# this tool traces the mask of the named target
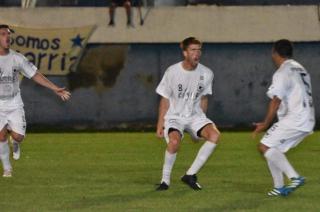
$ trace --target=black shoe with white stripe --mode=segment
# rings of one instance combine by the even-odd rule
[[[185,184],[189,185],[192,189],[196,190],[200,190],[202,189],[201,185],[197,182],[197,177],[194,173],[194,175],[184,175],[181,179]]]

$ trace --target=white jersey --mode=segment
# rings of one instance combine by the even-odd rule
[[[170,105],[165,117],[165,119],[183,118],[187,118],[196,115],[204,115],[204,113],[200,106],[201,97],[212,93],[213,72],[208,68],[201,64],[198,64],[196,69],[191,71],[185,70],[182,66],[182,61],[169,67],[166,71],[161,81],[156,90],[157,93],[162,96],[169,99]]]
[[[0,57],[0,110],[14,109],[23,106],[23,104],[20,93],[19,82],[19,73],[23,74],[26,78],[32,78],[36,74],[37,68],[31,63],[21,54],[12,50],[10,50],[8,54]]]
[[[282,100],[280,106],[278,110],[278,118],[280,123],[289,128],[307,132],[311,132],[313,130],[315,123],[315,113],[313,104],[311,82],[310,77],[308,73],[303,66],[291,59],[285,61],[274,74],[273,77],[272,84],[269,88],[267,94],[271,99],[275,96]]]

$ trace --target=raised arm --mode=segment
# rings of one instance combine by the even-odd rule
[[[157,128],[157,135],[160,139],[161,138],[164,136],[164,117],[169,108],[169,106],[170,104],[168,99],[163,97],[162,97],[160,101],[159,106]]]
[[[49,80],[43,75],[39,72],[37,72],[32,78],[35,82],[45,87],[46,87],[55,92],[55,94],[59,96],[63,101],[67,101],[70,97],[71,96],[70,92],[67,91],[66,88],[61,88],[57,86]]]

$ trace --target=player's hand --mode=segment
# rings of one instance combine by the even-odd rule
[[[156,133],[157,137],[162,138],[164,137],[164,127],[162,126],[157,126],[157,132]]]
[[[54,91],[59,97],[60,95],[60,98],[64,101],[66,101],[70,99],[71,95],[71,94],[70,92],[65,89],[67,88],[58,88],[55,90]]]
[[[254,139],[257,135],[258,134],[264,131],[268,128],[268,125],[266,123],[262,122],[258,123],[253,123],[253,124],[255,127],[255,129],[252,134],[252,136]]]

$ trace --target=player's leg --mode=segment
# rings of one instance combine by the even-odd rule
[[[183,130],[182,129],[180,125],[178,124],[170,123],[172,124],[167,124],[168,128],[166,128],[164,133],[167,143],[167,147],[165,153],[164,160],[161,183],[157,189],[158,190],[166,190],[169,188],[172,169],[176,159],[177,154],[180,144],[182,137]]]
[[[127,18],[127,26],[133,26],[131,18],[132,13],[131,15],[131,4],[130,0],[125,0],[124,4],[122,5],[125,7]]]
[[[114,26],[115,24],[114,17],[115,19],[115,10],[117,6],[116,2],[113,0],[111,2],[111,4],[109,8],[109,26]]]
[[[218,141],[220,134],[219,130],[218,130],[214,124],[210,123],[211,124],[207,124],[202,128],[198,131],[198,137],[205,139],[205,142],[201,147],[193,163],[189,169],[186,174],[189,175],[193,175],[197,173],[205,163],[214,150],[218,142]]]
[[[20,144],[23,140],[24,139],[24,135],[22,135],[13,131],[11,133],[12,144],[13,146],[13,159],[15,160],[19,160],[20,158],[21,153]]]
[[[286,136],[289,138],[277,148],[283,153],[287,152],[290,149],[295,147],[302,142],[304,138],[311,134],[310,132],[305,132],[293,130],[293,132],[287,133],[291,136]],[[285,187],[288,189],[290,189],[290,191],[294,191],[297,188],[305,184],[305,179],[304,177],[300,175],[301,176],[289,178],[291,182]]]
[[[267,162],[269,170],[273,179],[274,187],[268,194],[270,196],[286,196],[289,194],[289,190],[285,188],[284,183],[283,175],[285,172],[286,176],[297,176],[299,176],[298,175],[289,162],[283,153],[282,153],[275,147],[271,148],[261,143],[260,143],[258,147],[259,151],[263,154]]]
[[[0,132],[0,157],[3,167],[3,177],[11,177],[12,175],[12,167],[10,161],[10,150],[7,137],[8,137],[8,133],[7,130],[6,125],[0,127],[2,127],[2,128]]]
[[[204,116],[205,117],[198,117],[194,119],[187,125],[187,129],[196,140],[202,138],[206,140],[204,144],[201,147],[195,159],[185,175],[180,179],[185,183],[195,190],[200,190],[201,186],[199,185],[198,180],[196,175],[198,172],[208,159],[212,153],[218,142],[219,137],[220,133],[212,121],[208,119]]]
[[[268,192],[268,194],[278,195],[287,195],[290,190],[284,189],[283,174],[284,174],[290,179],[294,182],[299,181],[298,186],[302,185],[304,182],[304,178],[299,176],[299,175],[290,163],[286,157],[284,153],[293,147],[300,143],[303,138],[300,132],[289,130],[275,124],[275,125],[270,128],[261,141],[258,147],[259,151],[263,154],[267,161],[270,172],[273,178],[275,190],[276,189],[283,191],[277,194]]]
[[[201,137],[201,138],[205,139],[205,142],[201,147],[194,161],[191,166],[186,173],[187,174],[182,177],[182,181],[186,183],[192,188],[196,190],[200,190],[202,188],[201,187],[197,181],[197,179],[196,175],[200,169],[201,169],[208,159],[213,152],[218,142],[218,141],[220,134],[219,130],[216,127],[212,122],[208,122],[210,123],[207,123],[199,129],[197,131],[197,137]]]
[[[26,123],[24,110],[23,108],[19,108],[15,110],[8,114],[8,127],[10,128],[11,132],[11,136],[13,147],[13,159],[18,160],[20,157],[21,152],[20,145],[20,144],[23,140],[25,136],[26,127]]]

